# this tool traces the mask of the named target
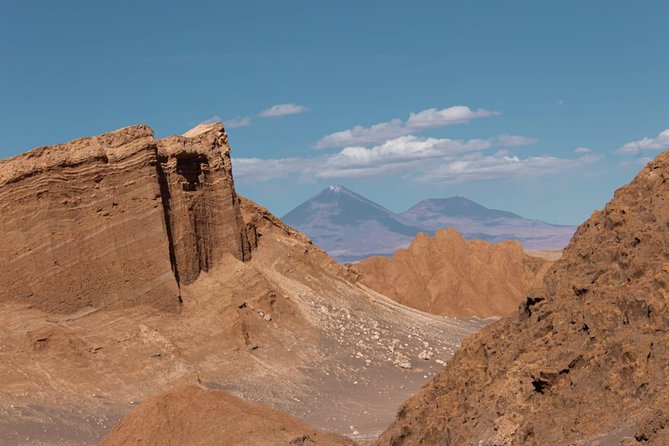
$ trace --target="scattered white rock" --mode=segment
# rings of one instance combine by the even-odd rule
[[[400,353],[395,353],[395,358],[393,362],[393,364],[401,368],[407,369],[411,369],[412,367],[411,363],[408,358],[404,355]]]
[[[424,360],[429,360],[432,358],[433,354],[433,352],[428,350],[423,350],[419,353],[418,357],[419,359]]]
[[[445,363],[446,362],[440,359],[436,359],[436,361],[435,361],[437,364],[444,365]]]
[[[264,320],[269,322],[270,320],[271,322],[272,318],[271,314],[267,313],[269,314],[265,314],[263,317]]]
[[[403,360],[397,363],[397,365],[398,367],[406,369],[411,369],[412,367],[411,362],[407,360]]]
[[[388,348],[389,351],[393,353],[394,353],[397,348],[398,348],[400,344],[400,340],[398,339],[393,339],[390,346]]]

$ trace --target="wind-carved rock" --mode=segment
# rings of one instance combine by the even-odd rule
[[[193,282],[202,271],[207,271],[227,252],[242,260],[250,259],[250,248],[234,187],[226,133],[220,123],[199,127],[184,135],[155,140],[152,130],[145,126],[133,126],[95,137],[78,139],[68,143],[39,148],[0,162],[0,229],[4,235],[0,250],[0,301],[20,299],[50,312],[70,313],[93,308],[149,304],[168,311],[179,311],[181,298],[178,285]]]

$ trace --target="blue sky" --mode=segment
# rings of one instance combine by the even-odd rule
[[[29,1],[0,1],[0,157],[11,156],[33,147],[101,133],[135,123],[149,124],[159,136],[182,133],[199,122],[221,118],[229,129],[238,191],[281,215],[329,184],[342,184],[397,212],[424,198],[463,195],[486,205],[557,223],[578,223],[610,199],[614,190],[629,181],[648,158],[669,147],[669,109],[668,1],[595,1],[417,1],[151,2]]]

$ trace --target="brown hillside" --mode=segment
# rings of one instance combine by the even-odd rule
[[[669,444],[669,372],[669,307],[669,152],[665,152],[645,167],[630,184],[617,191],[613,200],[580,227],[562,257],[547,273],[542,292],[528,296],[521,309],[469,339],[440,374],[402,407],[395,422],[380,438],[377,445],[449,444],[453,445],[560,444]]]
[[[420,232],[408,248],[398,250],[391,258],[371,257],[351,266],[352,270],[361,274],[360,281],[367,286],[405,305],[434,314],[456,317],[478,316],[484,318],[495,316],[504,316],[514,311],[533,286],[540,284],[549,263],[541,259],[525,255],[520,242],[510,241],[495,244],[478,240],[467,240],[456,230],[450,228],[446,230],[438,230],[432,238]]]
[[[99,446],[208,446],[212,445],[225,446],[334,446],[355,445],[353,441],[342,436],[323,432],[277,410],[246,402],[225,392],[205,389],[195,385],[181,386],[143,402],[139,407],[121,421]]]

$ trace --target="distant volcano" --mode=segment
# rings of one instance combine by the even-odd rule
[[[389,255],[398,249],[407,246],[418,232],[423,231],[433,235],[436,230],[453,227],[470,239],[480,239],[490,241],[519,240],[526,249],[540,249],[561,248],[566,245],[575,230],[575,226],[555,225],[538,220],[529,220],[508,211],[490,209],[464,197],[423,200],[404,212],[397,214],[341,185],[333,185],[326,188],[285,215],[283,219],[286,223],[307,234],[319,245],[339,261],[353,261],[373,255]]]

